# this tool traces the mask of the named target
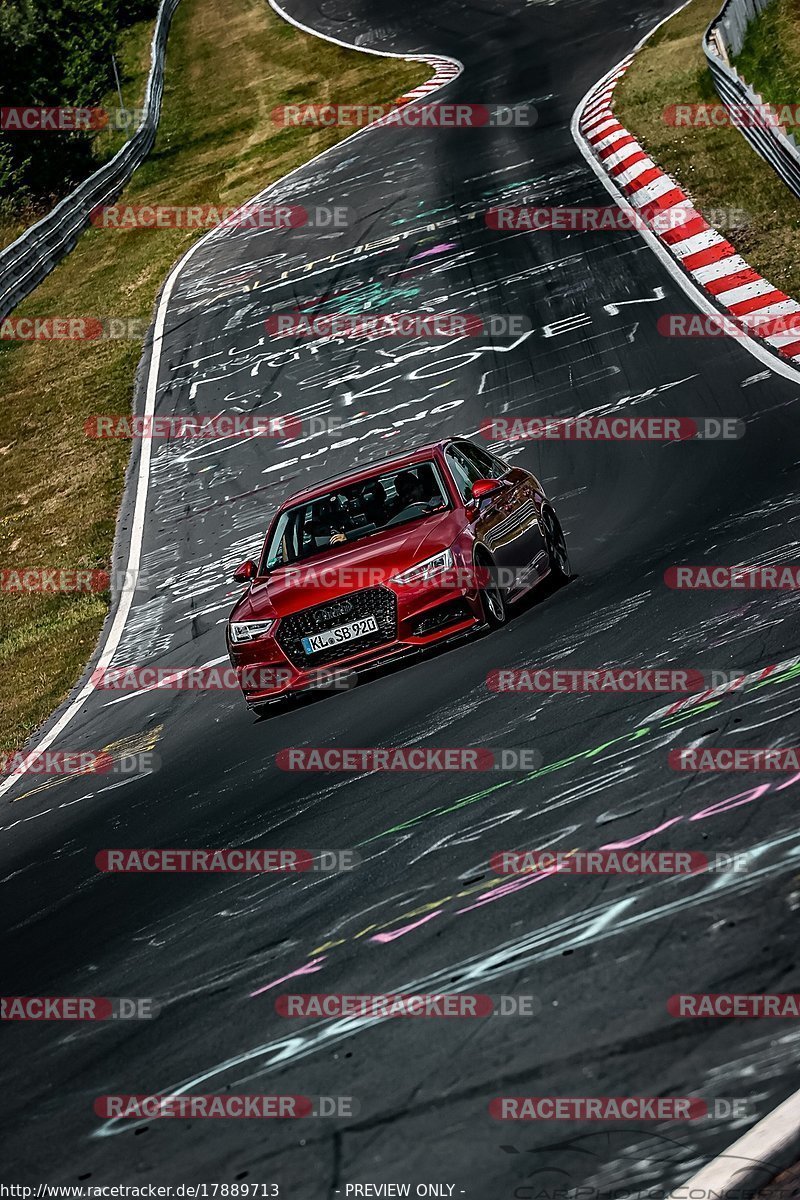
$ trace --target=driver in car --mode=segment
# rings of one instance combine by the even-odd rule
[[[345,543],[347,539],[344,527],[345,522],[338,508],[330,498],[326,497],[317,502],[316,509],[312,522],[312,531],[316,548],[321,548],[325,545],[336,545]]]

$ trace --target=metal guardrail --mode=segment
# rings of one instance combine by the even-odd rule
[[[800,197],[800,148],[793,134],[777,123],[777,116],[739,73],[731,61],[741,51],[748,26],[773,0],[726,0],[721,10],[708,27],[703,38],[703,48],[718,94],[731,114],[733,122],[751,145],[773,168],[796,196]]]
[[[96,206],[116,198],[152,148],[156,135],[163,92],[167,38],[172,18],[180,0],[161,0],[151,44],[151,65],[146,88],[141,120],[136,130],[116,155],[80,184],[44,217],[26,230],[12,243],[0,252],[0,319],[5,318],[50,272],[75,245]]]
[[[749,24],[774,1],[772,0],[728,0],[710,26],[709,31],[716,30],[728,55],[735,57],[741,52]]]

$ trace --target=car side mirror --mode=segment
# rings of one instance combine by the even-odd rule
[[[240,583],[250,582],[257,574],[257,568],[255,563],[251,560],[247,560],[234,570],[233,577],[234,581]]]
[[[484,499],[502,490],[506,485],[497,479],[479,478],[473,484],[471,490],[471,497],[474,502],[479,503]]]

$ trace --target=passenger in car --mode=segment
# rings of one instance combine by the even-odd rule
[[[363,512],[366,520],[379,528],[385,524],[389,517],[386,491],[380,480],[374,480],[366,484],[360,498]]]
[[[422,464],[417,473],[409,470],[399,473],[394,482],[397,494],[392,514],[393,517],[405,509],[415,505],[427,507],[430,511],[434,511],[444,503],[433,472],[427,464]]]

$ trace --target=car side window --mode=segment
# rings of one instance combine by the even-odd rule
[[[265,569],[269,570],[295,562],[300,557],[300,549],[299,540],[302,536],[301,526],[296,514],[289,512],[282,513],[275,533],[272,539],[272,551],[265,564]]]
[[[492,477],[497,478],[501,478],[513,469],[512,467],[501,458],[495,455],[489,455],[494,464],[495,473]]]
[[[476,479],[481,478],[481,472],[464,457],[457,448],[450,446],[446,452],[446,458],[450,470],[460,494],[465,501],[470,499],[472,486]]]
[[[474,468],[480,472],[478,477],[496,479],[501,477],[508,469],[501,461],[480,448],[468,443],[459,445],[458,449]]]

